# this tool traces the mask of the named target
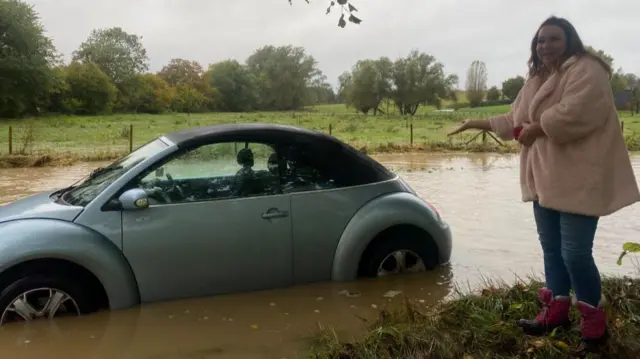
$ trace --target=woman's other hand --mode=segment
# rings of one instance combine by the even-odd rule
[[[523,127],[517,139],[519,143],[525,146],[529,147],[534,143],[537,138],[545,136],[545,134],[540,124],[532,124],[527,126]]]

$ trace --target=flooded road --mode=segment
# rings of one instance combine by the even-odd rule
[[[357,334],[363,326],[362,317],[370,317],[398,291],[429,304],[451,295],[454,283],[475,285],[484,276],[513,279],[515,275],[524,276],[542,271],[542,258],[535,230],[531,205],[520,202],[517,157],[510,155],[459,155],[403,154],[376,156],[379,160],[403,177],[425,198],[434,204],[451,226],[454,236],[454,248],[451,265],[426,274],[347,283],[322,283],[277,290],[229,295],[210,298],[147,305],[128,310],[57,321],[55,326],[46,322],[26,326],[8,326],[0,329],[0,357],[87,359],[94,358],[135,359],[297,358],[303,356],[306,340],[318,324],[333,326],[343,338]],[[594,252],[601,271],[607,274],[634,274],[634,269],[629,260],[622,268],[615,263],[623,242],[637,240],[640,230],[640,205],[636,205],[601,220]],[[69,185],[101,164],[93,163],[66,168],[14,169],[0,169],[0,204],[28,194]],[[633,156],[633,163],[636,174],[640,179],[640,156]]]

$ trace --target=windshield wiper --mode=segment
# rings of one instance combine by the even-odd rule
[[[99,175],[102,174],[118,169],[120,169],[123,167],[121,166],[108,166],[106,167],[99,167],[95,169],[89,174],[88,178],[90,179],[94,178]]]
[[[92,179],[99,175],[104,173],[109,172],[115,169],[120,169],[123,167],[121,166],[108,166],[106,167],[99,167],[93,170],[87,177],[87,179]],[[61,189],[53,193],[60,199],[66,192],[67,192],[76,187],[78,183],[82,182],[84,180],[80,180],[75,183],[67,187]]]

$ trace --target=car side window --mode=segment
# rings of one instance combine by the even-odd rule
[[[272,165],[276,156],[276,152],[272,146],[260,143],[225,142],[205,145],[175,157],[143,174],[135,186],[144,189],[148,194],[151,204],[166,204],[266,196],[282,193],[280,186],[279,168]]]
[[[339,182],[326,167],[321,165],[324,161],[319,160],[320,157],[328,155],[317,149],[314,151],[310,146],[298,145],[292,145],[282,150],[283,163],[281,165],[284,169],[281,179],[282,189],[284,193],[293,193],[313,191],[331,189],[341,187]]]

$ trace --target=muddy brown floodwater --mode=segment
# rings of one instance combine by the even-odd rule
[[[531,205],[521,203],[518,180],[518,158],[512,155],[455,155],[404,154],[376,156],[379,160],[403,177],[425,198],[432,202],[451,225],[454,236],[454,249],[451,265],[426,274],[346,283],[323,283],[276,290],[218,296],[209,298],[153,304],[131,309],[57,321],[53,324],[45,321],[25,326],[17,325],[0,328],[0,358],[121,359],[298,358],[304,356],[308,338],[319,323],[332,326],[343,339],[358,334],[363,328],[362,317],[371,317],[379,307],[390,301],[398,301],[401,296],[387,298],[399,292],[427,303],[442,300],[453,292],[454,283],[476,285],[482,276],[499,277],[510,280],[516,275],[523,276],[542,271],[542,258],[535,231]],[[64,168],[0,169],[0,203],[7,202],[25,195],[67,185],[82,177],[99,164],[93,163]],[[636,205],[602,219],[594,252],[601,270],[606,274],[635,274],[631,261],[622,267],[615,264],[623,242],[637,239],[640,227],[640,205]],[[640,179],[640,155],[631,157],[636,174]]]

